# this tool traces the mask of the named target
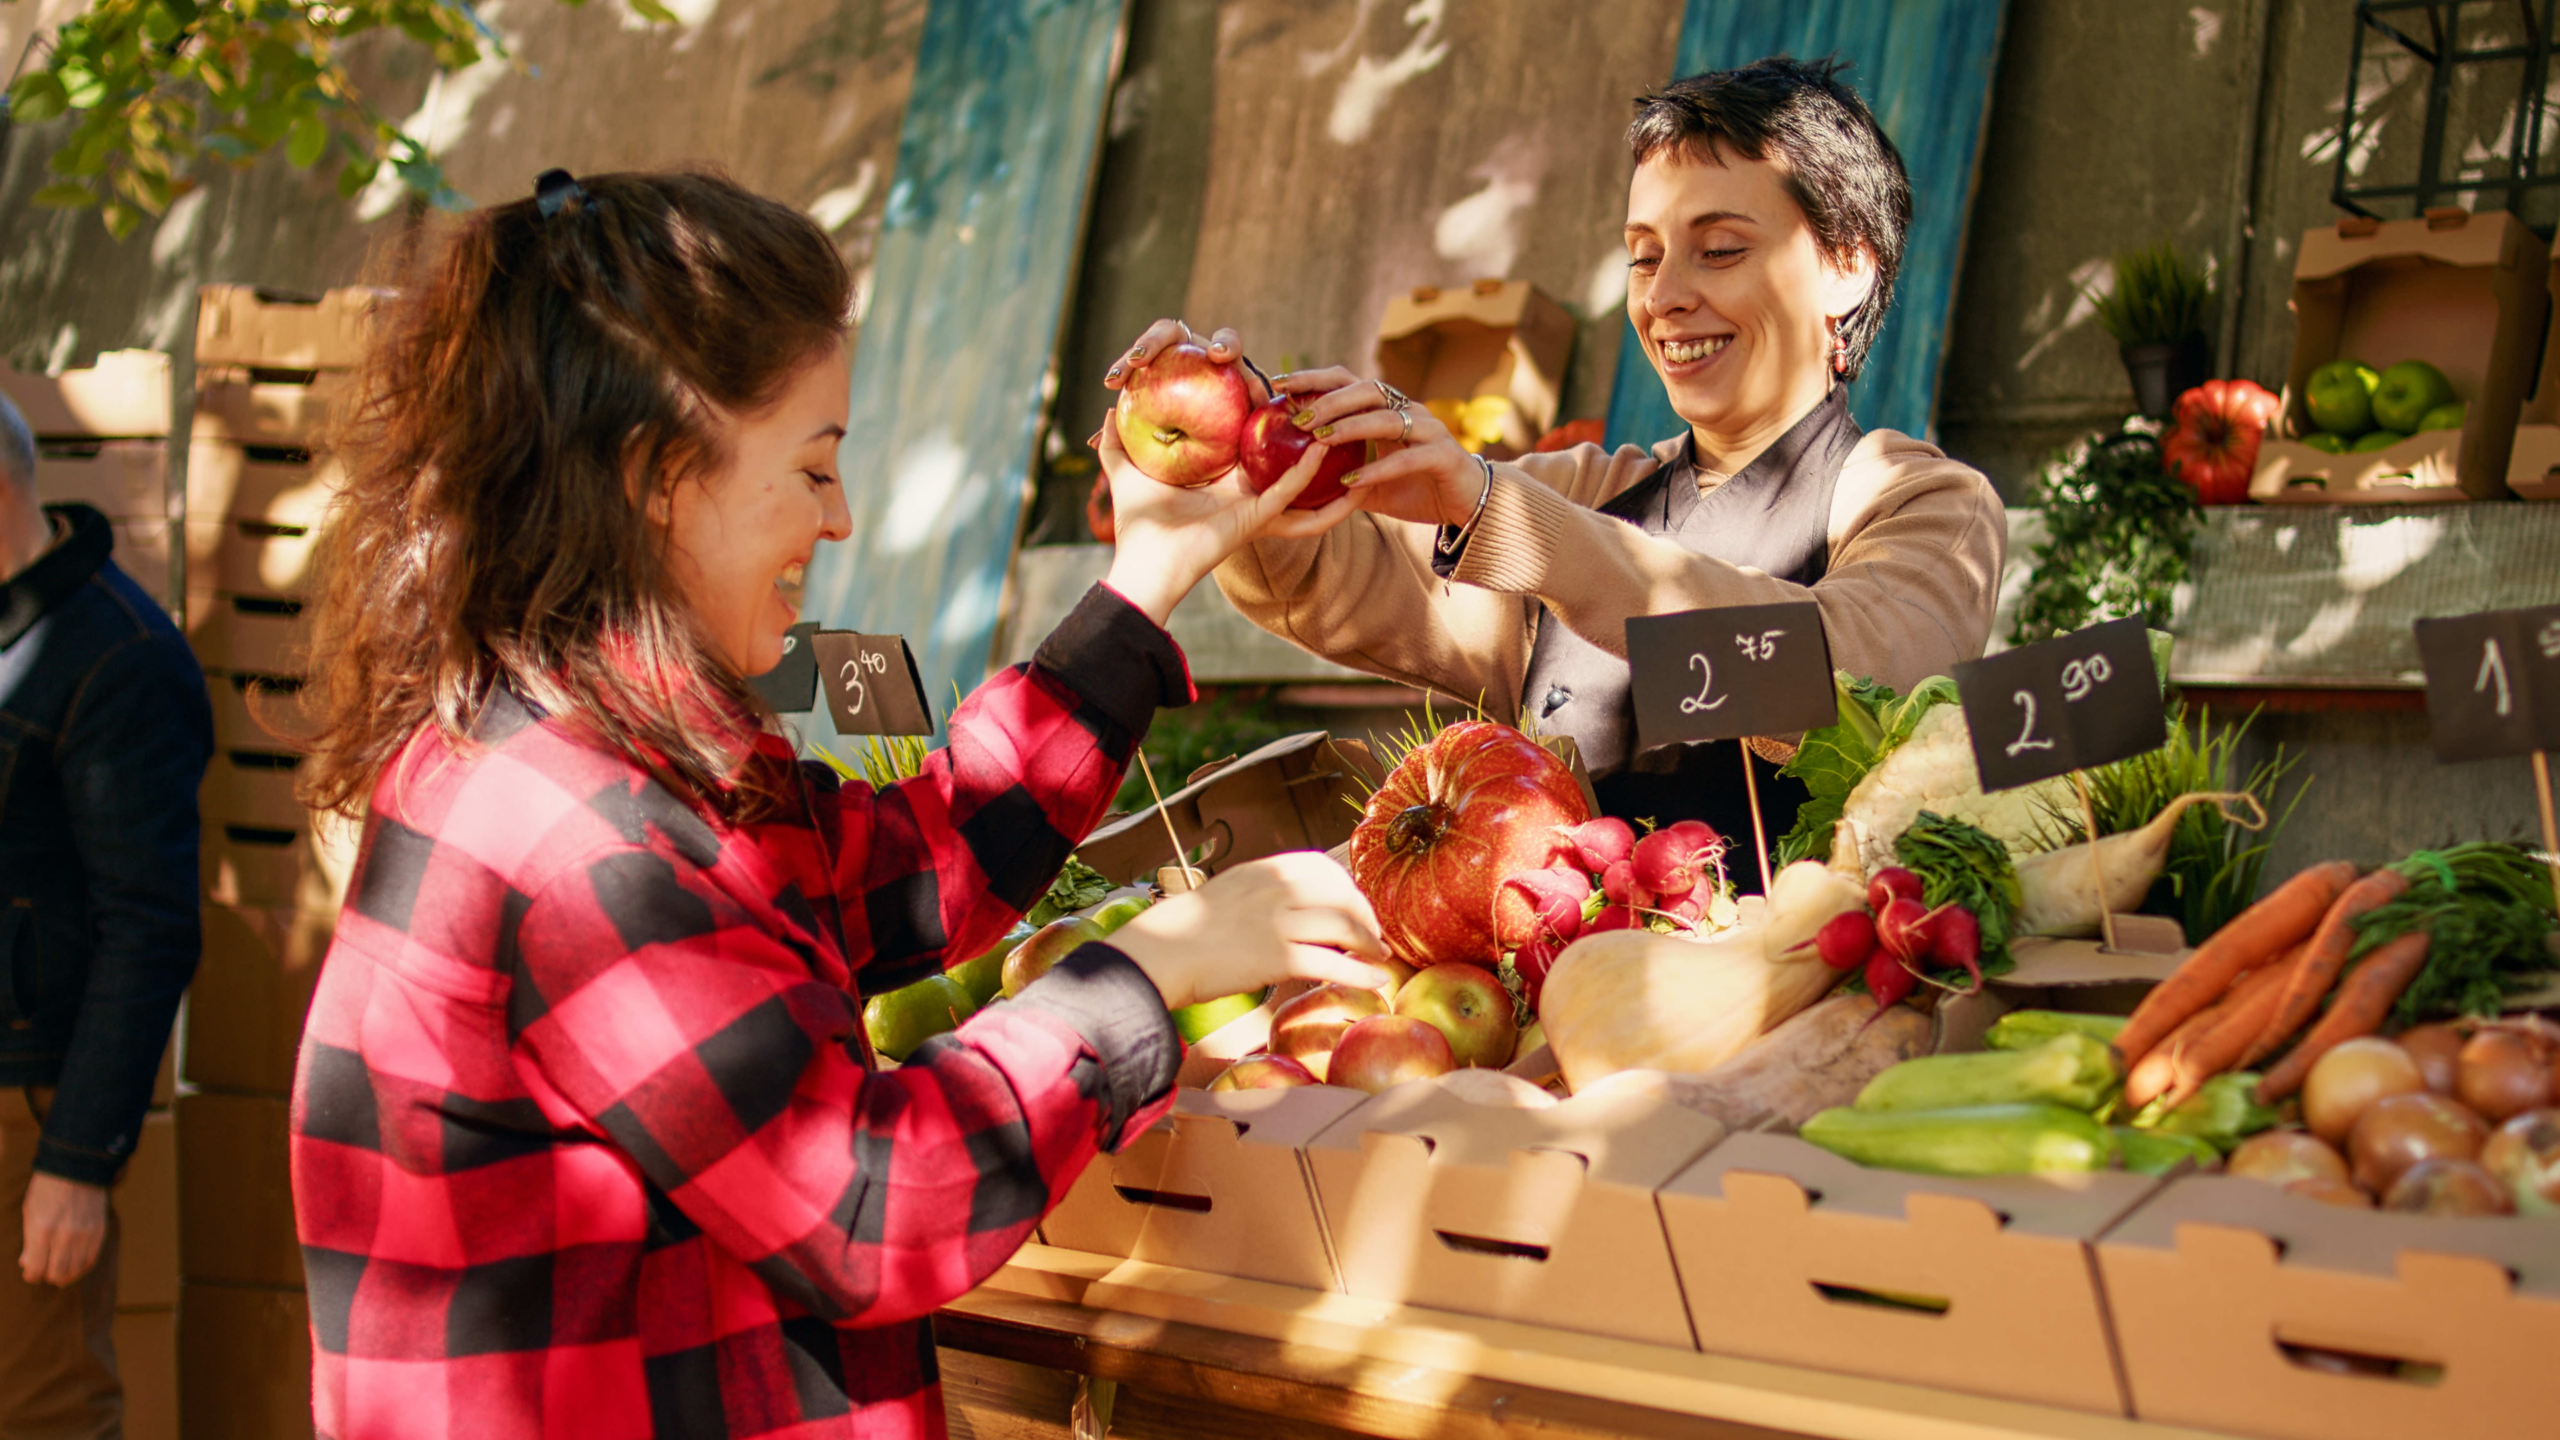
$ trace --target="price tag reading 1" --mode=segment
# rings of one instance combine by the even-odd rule
[[[2539,750],[2560,750],[2560,605],[2418,620],[2413,627],[2425,674],[2427,703],[2435,751],[2441,761],[2454,762],[2516,756]]]
[[[791,627],[785,634],[783,657],[774,669],[749,679],[749,683],[778,714],[800,714],[812,710],[816,704],[817,662],[811,641],[819,628],[819,621],[805,621]]]
[[[1786,735],[1833,723],[1838,714],[1819,606],[1811,601],[1766,605],[1725,607],[1630,619],[1627,623],[1633,709],[1639,745],[1647,749],[1675,742]]]
[[[929,735],[935,725],[915,662],[903,638],[821,630],[812,637],[817,673],[839,735]]]
[[[2127,618],[1956,666],[1954,672],[1982,784],[1986,792],[2010,788],[2148,752],[2166,740],[2165,720],[2145,626],[2140,620]]]

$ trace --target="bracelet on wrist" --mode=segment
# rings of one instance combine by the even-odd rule
[[[1491,462],[1480,453],[1469,456],[1478,463],[1483,473],[1483,484],[1477,501],[1468,519],[1436,542],[1438,552],[1444,556],[1453,554],[1464,544],[1483,515],[1490,495],[1494,474]]]

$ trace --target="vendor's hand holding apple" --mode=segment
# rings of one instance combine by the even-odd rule
[[[1385,979],[1379,967],[1362,962],[1385,957],[1384,941],[1372,909],[1341,866],[1317,852],[1291,852],[1232,867],[1196,890],[1168,898],[1128,922],[1109,941],[1148,973],[1169,1010],[1302,976],[1366,988]]]

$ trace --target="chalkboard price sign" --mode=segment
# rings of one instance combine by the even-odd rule
[[[2454,762],[2506,757],[2560,749],[2560,604],[2415,621],[2414,630],[2425,674],[2427,702],[2434,746],[2440,761]]]
[[[817,670],[837,732],[842,735],[928,735],[935,725],[915,661],[903,638],[821,630],[812,637]]]
[[[1984,791],[2010,788],[2149,752],[2166,740],[2165,718],[2146,628],[2140,618],[2127,618],[1955,666],[1954,673]]]
[[[811,640],[820,628],[820,621],[806,621],[794,625],[785,633],[783,658],[772,670],[750,678],[749,683],[778,714],[800,714],[812,710],[816,704],[817,662]]]
[[[1633,710],[1640,744],[1647,749],[1675,742],[1786,735],[1834,723],[1838,713],[1820,607],[1812,601],[1721,607],[1627,620]]]

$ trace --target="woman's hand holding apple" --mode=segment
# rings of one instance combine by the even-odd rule
[[[1317,852],[1288,852],[1231,868],[1197,890],[1169,898],[1143,911],[1114,933],[1110,941],[1150,976],[1169,1010],[1299,977],[1368,989],[1385,982],[1386,972],[1363,961],[1383,959],[1387,952],[1374,912],[1343,867]]]
[[[1352,511],[1357,494],[1347,494],[1317,510],[1292,510],[1287,507],[1315,476],[1328,446],[1315,444],[1273,487],[1256,495],[1239,469],[1231,469],[1207,485],[1181,489],[1151,480],[1129,459],[1115,425],[1106,423],[1093,441],[1111,488],[1116,549],[1106,583],[1161,627],[1189,591],[1249,539],[1320,534]]]

